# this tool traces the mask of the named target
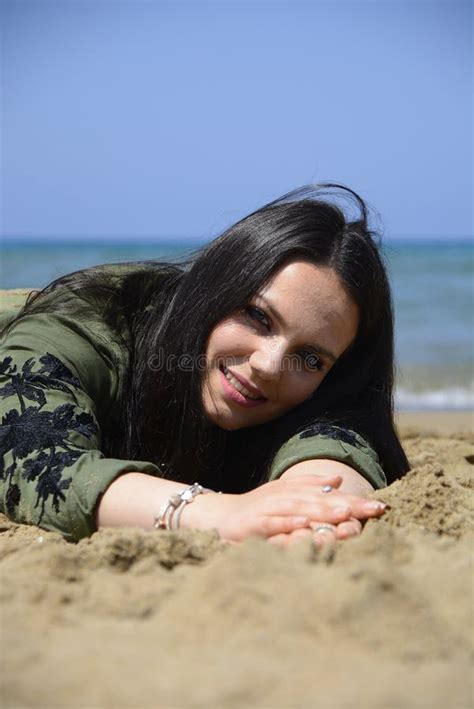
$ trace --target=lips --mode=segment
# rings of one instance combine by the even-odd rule
[[[244,378],[240,375],[238,375],[222,365],[221,371],[231,385],[244,396],[249,399],[256,401],[266,401],[266,398],[259,389],[252,385]]]

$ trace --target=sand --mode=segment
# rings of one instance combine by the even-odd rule
[[[1,707],[53,707],[165,709],[195,707],[221,709],[330,707],[334,709],[414,707],[456,709],[472,707],[472,538],[473,528],[471,474],[474,457],[474,437],[469,430],[471,418],[465,413],[457,434],[447,423],[428,421],[424,415],[401,418],[400,427],[413,470],[404,478],[377,495],[392,506],[382,519],[368,522],[361,537],[319,550],[304,542],[284,551],[257,539],[233,546],[222,544],[213,532],[148,533],[137,530],[103,530],[73,546],[56,535],[0,519],[1,627]]]

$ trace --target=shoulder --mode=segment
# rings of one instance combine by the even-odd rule
[[[15,320],[0,335],[0,360],[9,362],[17,371],[22,371],[26,363],[34,369],[44,367],[45,361],[58,363],[78,381],[81,387],[92,399],[105,406],[118,397],[123,378],[128,366],[129,357],[127,347],[120,337],[92,309],[88,311],[81,308],[77,315],[72,312],[63,313],[49,312],[40,312],[26,313]]]

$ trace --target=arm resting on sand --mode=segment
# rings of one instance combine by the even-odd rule
[[[335,460],[316,459],[303,461],[292,466],[285,471],[281,477],[291,477],[305,475],[315,475],[319,476],[334,475],[338,475],[342,477],[342,482],[338,489],[342,492],[354,495],[363,496],[373,492],[374,488],[364,477],[350,466]]]
[[[364,478],[369,484],[371,489],[379,489],[385,487],[387,483],[385,475],[376,452],[364,438],[354,431],[342,427],[329,424],[317,423],[294,435],[279,448],[271,464],[269,479],[274,480],[292,468],[301,465],[297,472],[316,472],[327,470],[334,470],[342,474],[344,479],[343,488],[350,492],[349,481],[358,487],[360,482],[363,490],[370,491],[364,484]],[[311,465],[303,467],[303,461]]]
[[[251,536],[269,537],[290,534],[296,529],[307,527],[312,522],[323,522],[338,525],[354,518],[362,520],[382,514],[384,507],[374,501],[369,501],[357,496],[338,492],[340,477],[331,474],[326,476],[314,475],[290,475],[268,483],[243,494],[221,494],[211,493],[197,496],[193,502],[185,507],[181,519],[181,527],[208,529],[216,528],[223,540],[240,541]],[[153,528],[156,515],[164,502],[175,492],[187,488],[184,484],[156,478],[146,474],[133,472],[121,475],[110,484],[101,497],[96,508],[96,526],[133,526],[149,529]],[[329,496],[321,492],[324,484],[332,484],[335,490]]]

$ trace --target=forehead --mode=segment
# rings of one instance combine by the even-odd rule
[[[356,335],[359,319],[358,308],[344,287],[335,271],[329,267],[319,266],[303,260],[295,260],[282,267],[273,278],[257,295],[262,297],[280,316],[282,326],[291,334],[309,343],[313,341],[331,347],[339,355],[347,348]]]

